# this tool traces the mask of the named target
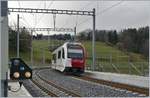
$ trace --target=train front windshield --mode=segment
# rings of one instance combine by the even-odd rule
[[[83,59],[83,48],[79,45],[68,45],[68,58],[79,59]]]

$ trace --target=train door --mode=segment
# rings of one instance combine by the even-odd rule
[[[56,54],[53,54],[52,57],[52,64],[56,64]]]
[[[62,66],[66,67],[65,66],[66,64],[65,61],[66,63],[65,55],[65,51],[63,47],[62,49]]]
[[[57,53],[57,62],[56,60],[58,67],[60,65],[61,57],[61,51],[60,49]]]
[[[62,66],[63,68],[62,63],[62,53],[61,48],[58,52],[57,65],[58,66],[60,70],[62,70]]]

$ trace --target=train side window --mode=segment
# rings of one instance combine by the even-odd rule
[[[64,60],[65,57],[64,48],[62,48],[62,57]]]
[[[58,51],[58,59],[62,58],[61,57],[61,51]]]

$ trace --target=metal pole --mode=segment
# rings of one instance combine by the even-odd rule
[[[32,44],[33,38],[33,30],[31,30],[31,58],[30,56],[31,60],[31,64],[33,67],[33,44],[32,46],[33,42]]]
[[[131,70],[130,59],[130,55],[128,58],[128,68],[129,74],[131,74]]]
[[[54,26],[54,32],[56,30],[55,26],[56,20],[55,22],[56,18],[56,14],[53,14]],[[54,49],[54,45],[52,43],[52,51]]]
[[[43,65],[45,65],[45,53],[44,48],[42,48],[43,58]]]
[[[19,14],[17,14],[17,58],[19,58]]]
[[[8,2],[3,0],[4,1],[0,1],[0,11],[1,15],[0,13],[1,18],[0,27],[0,74],[1,72],[0,77],[0,97],[7,97],[8,87],[7,89],[8,83],[7,79],[8,63],[8,12],[7,14],[8,10]]]
[[[141,67],[141,72],[142,74],[140,75],[144,76],[144,64],[142,62]]]
[[[49,30],[48,32],[48,47],[50,43],[50,39]]]
[[[95,7],[93,10],[93,27],[92,40],[92,54],[93,55],[92,58],[93,56],[92,61],[93,59],[92,68],[93,72],[95,68]]]
[[[74,41],[76,41],[76,27],[74,27]]]
[[[56,18],[56,14],[53,14],[54,26],[54,30],[55,32],[55,28]]]

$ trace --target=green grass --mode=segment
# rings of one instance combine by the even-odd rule
[[[139,54],[133,53],[126,53],[117,49],[116,47],[112,47],[107,45],[107,44],[100,42],[96,42],[95,45],[96,58],[99,58],[97,59],[96,60],[96,70],[98,71],[115,72],[117,71],[115,70],[114,70],[111,64],[113,63],[118,69],[119,69],[120,73],[129,73],[129,68],[130,66],[128,62],[130,60],[136,66],[138,70],[143,71],[142,68],[145,70],[146,68],[147,70],[149,65],[147,60],[143,59],[143,56]],[[50,41],[50,43],[49,44],[47,40],[34,40],[33,43],[33,58],[34,64],[38,65],[38,62],[40,66],[42,62],[43,53],[43,49],[44,49],[45,59],[47,64],[49,64],[52,57],[51,52],[48,50],[48,46],[53,45],[51,44],[56,45],[60,44],[60,41],[56,40]],[[87,53],[87,57],[91,57],[86,60],[86,62],[87,66],[91,66],[92,62],[92,45],[91,41],[83,41],[85,42],[81,42],[84,46],[85,48]],[[26,61],[29,62],[30,60],[30,52],[26,52],[28,53],[20,53],[21,57]],[[132,74],[137,74],[137,75],[141,74],[139,73],[132,68],[131,70]],[[11,56],[14,56],[15,53],[11,53]],[[101,70],[102,68],[100,67],[103,67],[103,70]],[[130,54],[130,58],[129,60],[129,56]],[[63,43],[62,41],[61,43]]]
[[[37,41],[33,41],[33,56],[35,61],[37,62],[41,62],[42,60],[43,54],[43,50],[44,48],[44,53],[46,61],[46,62],[50,62],[50,61],[52,57],[51,53],[48,48],[48,47],[52,45],[56,45],[60,44],[60,41],[56,40],[50,41],[50,42],[49,44],[47,40],[35,40]]]
[[[128,56],[130,55],[128,55],[124,52],[121,51],[114,47],[108,46],[107,44],[100,42],[96,42],[95,45],[96,49],[95,47],[96,55],[96,57],[107,57],[112,55],[113,60],[116,61],[128,61]],[[85,41],[87,42],[82,42],[84,45],[86,49],[87,53],[88,56],[92,56],[92,43],[89,41]],[[136,61],[141,62],[146,60],[142,59],[140,54],[131,53],[129,54],[133,57],[129,59],[133,60],[131,61]]]

